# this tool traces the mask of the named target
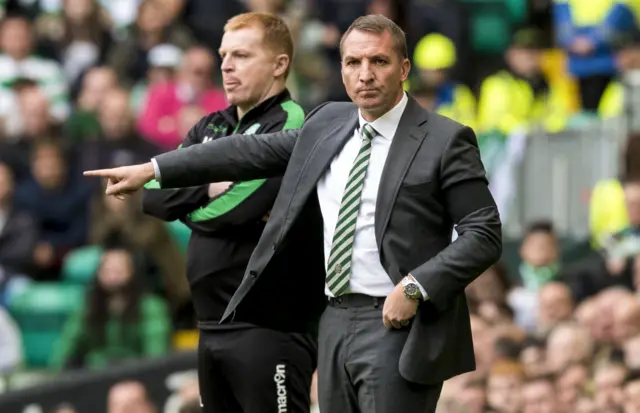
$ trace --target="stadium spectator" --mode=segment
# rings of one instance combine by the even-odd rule
[[[629,374],[624,384],[623,391],[624,396],[623,407],[623,413],[632,413],[640,411],[640,374],[636,371],[630,374]]]
[[[92,207],[92,216],[90,228],[89,240],[92,245],[101,245],[109,241],[110,237],[116,234],[127,244],[140,251],[145,260],[144,275],[145,284],[167,297],[171,305],[171,309],[174,314],[182,308],[190,303],[190,293],[185,274],[186,260],[175,240],[171,236],[166,226],[163,222],[141,213],[139,194],[122,201],[100,193],[95,196]]]
[[[161,0],[143,0],[139,2],[135,24],[123,41],[115,44],[106,62],[115,69],[123,86],[129,87],[141,80],[147,75],[149,69],[148,54],[155,46],[166,43],[174,44],[183,50],[191,46],[195,42],[188,29],[175,20],[177,10],[165,1]]]
[[[104,98],[107,94],[118,86],[118,81],[116,73],[113,69],[107,66],[95,66],[87,71],[82,78],[77,100],[75,110],[68,119],[65,124],[65,137],[71,145],[77,146],[87,141],[93,141],[99,139],[101,132],[101,127],[98,117],[98,112]]]
[[[549,372],[546,364],[546,347],[544,341],[533,337],[527,337],[521,345],[518,359],[524,368],[526,377],[529,378],[534,378],[543,376]]]
[[[603,179],[596,183],[591,194],[589,212],[589,227],[591,235],[591,242],[592,248],[597,249],[601,248],[604,241],[612,234],[622,230],[629,225],[629,220],[625,200],[625,195],[622,185],[623,181],[637,179],[640,175],[640,135],[632,133],[627,138],[621,154],[618,176],[613,179]]]
[[[519,363],[512,361],[504,361],[494,365],[489,373],[487,381],[487,402],[490,410],[502,413],[519,413],[522,407],[521,390],[524,378],[524,369]]]
[[[57,61],[61,62],[66,79],[66,83],[71,86],[72,90],[77,89],[76,83],[83,73],[93,66],[105,63],[107,52],[112,46],[111,28],[104,12],[96,0],[62,0],[60,14],[45,14],[36,20],[36,31],[41,39],[49,42],[52,46]]]
[[[522,413],[555,413],[559,412],[558,405],[556,399],[556,389],[551,378],[543,377],[538,377],[529,380],[522,385],[522,400],[523,404]]]
[[[25,17],[13,16],[4,19],[0,28],[0,65],[3,69],[0,75],[0,114],[6,115],[15,103],[15,97],[10,87],[14,82],[24,79],[30,80],[42,87],[46,96],[51,103],[50,112],[51,116],[60,122],[68,116],[70,111],[68,91],[69,89],[64,75],[61,66],[55,61],[34,56],[34,38],[32,25]]]
[[[43,140],[59,138],[59,123],[48,114],[50,106],[49,101],[41,88],[31,82],[23,82],[16,94],[16,106],[12,108],[10,117],[6,124],[7,142],[7,161],[15,172],[17,181],[21,182],[30,175],[30,155],[35,143]]]
[[[149,52],[147,57],[149,68],[146,77],[136,83],[133,87],[131,93],[131,106],[138,117],[140,112],[146,105],[148,89],[158,84],[174,82],[176,73],[180,66],[183,58],[183,53],[181,49],[174,45],[170,44],[161,44],[152,48]]]
[[[569,71],[579,82],[580,97],[583,109],[587,111],[596,111],[603,92],[615,74],[615,66],[611,46],[611,37],[615,32],[629,30],[635,26],[637,17],[634,13],[638,11],[636,6],[624,0],[607,0],[600,2],[597,7],[580,1],[564,0],[553,0],[553,17],[557,41],[560,46],[567,51],[569,59]]]
[[[556,233],[552,223],[547,221],[532,222],[524,233],[520,253],[521,263],[519,267],[519,278],[521,285],[512,289],[509,294],[508,303],[514,309],[516,322],[525,329],[530,330],[535,329],[538,310],[538,294],[541,287],[545,284],[557,279],[560,274],[560,248]]]
[[[161,356],[168,352],[170,343],[170,320],[166,304],[161,299],[147,292],[141,284],[140,264],[135,254],[125,246],[114,236],[105,247],[99,268],[81,309],[69,319],[51,360],[51,367],[58,369],[73,369],[81,368],[98,369],[137,358]]]
[[[470,127],[475,127],[476,115],[476,100],[470,89],[462,83],[453,81],[451,72],[456,63],[457,53],[454,43],[442,34],[433,33],[424,37],[418,42],[413,56],[414,68],[417,73],[416,78],[411,81],[409,87],[413,93],[420,95],[420,102],[423,107],[455,120]]]
[[[570,289],[565,283],[553,281],[540,287],[538,298],[537,331],[543,335],[561,322],[568,321],[573,317],[574,304]]]
[[[547,338],[546,359],[546,367],[549,373],[558,374],[565,370],[571,365],[578,363],[585,363],[589,361],[594,354],[594,345],[593,341],[589,336],[588,331],[576,324],[570,323],[564,323],[554,328]]]
[[[6,164],[0,163],[0,306],[3,302],[3,296],[10,291],[12,282],[16,278],[30,273],[33,268],[33,252],[38,239],[37,227],[34,219],[29,213],[14,207],[13,196],[15,185],[12,172]]]
[[[128,413],[132,412],[141,413],[156,413],[158,410],[149,399],[149,396],[145,387],[142,383],[134,381],[124,381],[116,384],[109,390],[107,408],[107,413]]]
[[[103,95],[98,108],[98,118],[101,128],[101,134],[99,139],[87,143],[80,148],[82,168],[101,167],[116,165],[125,165],[146,160],[161,152],[160,148],[148,141],[141,138],[135,131],[133,115],[130,106],[130,95],[125,89],[113,88]]]
[[[464,385],[460,393],[458,402],[457,404],[462,411],[470,413],[485,413],[487,405],[486,394],[486,386],[484,381],[478,380],[468,382]]]
[[[627,366],[632,370],[636,371],[640,371],[640,335],[636,335],[628,339],[622,344],[622,348],[624,353],[624,361]]]
[[[616,411],[621,408],[624,400],[624,395],[622,387],[628,373],[627,369],[622,363],[606,362],[595,368],[593,381],[594,389],[594,402],[598,410],[603,412]]]
[[[49,141],[39,143],[33,148],[31,162],[31,176],[16,189],[14,202],[16,207],[31,214],[37,222],[39,237],[38,242],[33,252],[33,258],[36,269],[33,274],[36,280],[48,280],[57,279],[62,260],[69,251],[84,244],[87,239],[89,219],[88,202],[90,198],[89,184],[80,177],[75,169],[69,166],[69,161],[59,144]]]
[[[145,137],[159,146],[166,150],[175,149],[182,141],[184,136],[179,135],[179,122],[178,117],[182,108],[188,105],[194,105],[200,107],[204,112],[209,113],[224,109],[227,105],[224,92],[213,85],[215,59],[209,51],[201,47],[195,47],[186,51],[180,68],[174,81],[159,83],[149,88],[145,104],[138,118],[138,131]]]
[[[568,103],[564,101],[556,87],[544,76],[541,67],[541,42],[538,32],[534,29],[522,29],[514,34],[511,44],[505,54],[507,68],[489,77],[483,81],[479,93],[477,130],[482,133],[496,130],[508,135],[517,130],[528,130],[532,124],[542,124],[547,131],[561,131],[565,126],[569,112]]]
[[[636,29],[629,32],[620,34],[616,39],[614,45],[616,66],[618,70],[618,77],[609,83],[602,96],[599,102],[598,109],[598,113],[601,118],[606,119],[618,117],[622,115],[625,108],[625,88],[624,84],[626,76],[640,69],[640,30]]]
[[[557,398],[558,408],[561,412],[565,412],[569,413],[576,404],[583,393],[586,385],[589,379],[589,370],[586,364],[575,363],[568,366],[556,375],[555,388]]]

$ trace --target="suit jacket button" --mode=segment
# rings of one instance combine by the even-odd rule
[[[255,271],[249,271],[249,273],[250,277],[254,279],[257,278],[257,272]]]

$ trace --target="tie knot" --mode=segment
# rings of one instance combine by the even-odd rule
[[[369,140],[372,140],[375,135],[376,137],[377,132],[375,130],[370,124],[367,123],[363,125],[362,132],[362,137]]]

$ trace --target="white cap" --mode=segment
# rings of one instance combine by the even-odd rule
[[[180,48],[172,44],[161,44],[154,47],[149,51],[147,58],[148,62],[151,67],[167,67],[174,68],[180,65],[182,58],[182,52]]]

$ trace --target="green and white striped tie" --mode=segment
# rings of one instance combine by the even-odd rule
[[[365,124],[362,128],[361,136],[362,142],[360,150],[354,162],[343,194],[329,258],[326,282],[330,290],[335,297],[342,295],[349,285],[351,270],[351,264],[356,224],[364,182],[369,163],[371,151],[371,141],[377,133],[369,124]]]

